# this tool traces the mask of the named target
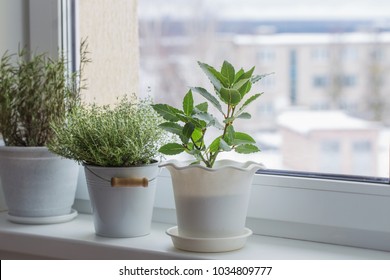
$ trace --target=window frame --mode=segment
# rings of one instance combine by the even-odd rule
[[[265,170],[257,173],[254,177],[252,187],[252,193],[248,210],[247,225],[256,234],[349,246],[390,251],[390,221],[386,215],[390,210],[390,189],[387,182],[381,181],[375,183],[365,181],[366,179],[356,177],[351,180],[346,180],[335,177],[328,177],[320,178],[314,173],[309,177],[302,173],[298,176],[292,172],[288,175],[281,171]],[[153,220],[157,222],[176,224],[176,219],[173,194],[170,173],[164,168],[159,177]]]
[[[385,219],[390,211],[390,195],[389,178],[378,178],[315,173],[280,170],[263,170],[254,175],[252,192],[248,214],[247,224],[256,234],[298,239],[390,251],[390,219]],[[176,220],[175,208],[170,175],[166,169],[161,169],[156,196],[153,221],[174,224]],[[90,212],[85,180],[81,179],[75,206],[81,212]],[[30,14],[29,16],[50,17],[43,8],[41,13]],[[40,0],[36,2],[31,0],[30,5],[42,5],[44,1]],[[83,171],[81,166],[80,176],[83,177]],[[72,0],[58,0],[62,1],[74,1]],[[30,36],[35,36],[33,31]]]
[[[34,51],[45,52],[53,58],[57,58],[58,56],[62,40],[60,15],[62,11],[61,3],[68,0],[37,0],[26,2],[28,10],[29,20],[28,33],[29,31],[29,48]]]

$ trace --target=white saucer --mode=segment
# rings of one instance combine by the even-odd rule
[[[71,211],[69,214],[56,216],[40,217],[27,217],[15,216],[8,214],[7,215],[7,219],[12,222],[22,224],[33,224],[37,225],[50,224],[61,223],[69,221],[75,218],[78,214],[77,210],[71,209]]]
[[[243,234],[236,236],[231,237],[215,238],[196,238],[179,236],[178,231],[178,227],[176,226],[166,230],[167,235],[171,236],[174,246],[178,249],[189,251],[198,252],[223,252],[237,250],[242,248],[245,244],[247,239],[252,233],[251,229],[245,228]]]

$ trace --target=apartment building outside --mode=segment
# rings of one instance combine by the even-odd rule
[[[378,176],[387,176],[388,154],[389,147],[385,140],[386,126],[390,124],[390,105],[387,97],[390,91],[390,85],[386,76],[390,69],[390,32],[379,32],[369,29],[359,30],[351,27],[347,32],[305,32],[301,30],[294,32],[274,32],[278,29],[268,27],[260,28],[251,33],[220,32],[217,22],[206,23],[203,30],[192,33],[183,27],[180,32],[166,34],[167,27],[162,22],[151,24],[140,20],[141,69],[148,77],[147,83],[142,83],[141,73],[141,87],[150,86],[156,102],[164,101],[180,107],[181,98],[190,86],[203,86],[211,90],[209,82],[197,65],[197,59],[218,67],[225,59],[246,69],[256,65],[256,73],[272,73],[254,87],[255,91],[264,92],[257,103],[251,105],[248,109],[253,119],[237,123],[237,129],[247,131],[258,136],[259,145],[262,149],[261,157],[270,168]],[[337,129],[315,129],[315,122],[311,132],[306,134],[294,134],[292,127],[279,125],[278,117],[291,111],[302,110],[310,114],[320,113],[324,118],[329,113],[337,111],[342,113],[337,115],[341,119],[333,118],[335,126],[346,118],[354,118],[366,123],[366,127]],[[299,163],[301,156],[299,146],[306,146],[304,153],[311,155],[313,159]],[[175,26],[187,24],[184,20],[175,22]],[[335,138],[340,137],[336,144],[329,140]],[[371,127],[372,121],[376,122],[375,128]],[[253,159],[258,160],[260,156],[254,155]]]
[[[352,174],[364,176],[370,176],[377,173],[378,167],[378,152],[376,148],[379,144],[379,128],[377,124],[349,116],[345,112],[329,110],[314,111],[302,110],[292,110],[279,115],[277,119],[282,141],[280,147],[283,158],[283,165],[286,169],[295,170],[303,170],[311,172],[335,173]]]
[[[256,66],[261,73],[273,73],[262,81],[261,89],[265,92],[258,107],[252,109],[252,113],[257,116],[256,121],[263,129],[272,129],[275,125],[276,116],[282,112],[292,107],[300,107],[312,110],[342,110],[355,116],[370,120],[375,120],[386,124],[390,122],[388,94],[390,93],[390,85],[386,76],[390,69],[390,33],[377,34],[373,33],[319,34],[295,34],[270,34],[235,36],[231,42],[231,51],[236,54],[235,61]]]

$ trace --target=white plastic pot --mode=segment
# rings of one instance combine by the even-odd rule
[[[108,237],[135,237],[149,234],[150,232],[157,178],[159,170],[158,163],[154,164],[130,167],[101,167],[86,165],[84,166],[88,190],[91,201],[95,231],[97,235]],[[148,186],[141,186],[143,184]]]
[[[16,147],[0,146],[0,178],[8,210],[9,220],[22,223],[40,223],[61,222],[69,220],[75,217],[75,211],[71,209],[74,201],[77,183],[79,165],[73,161],[61,158],[51,152],[45,147]]]
[[[244,236],[248,237],[248,231],[245,227],[246,218],[249,201],[251,186],[254,174],[258,169],[263,168],[263,165],[252,162],[248,162],[242,163],[229,160],[225,160],[217,161],[213,169],[207,168],[200,165],[188,165],[188,162],[180,162],[175,160],[171,160],[159,165],[166,167],[171,173],[176,209],[178,227],[176,239],[180,238],[180,240],[187,238],[190,244],[203,239],[205,242],[210,240],[223,239],[228,242]],[[239,249],[222,245],[215,249],[210,249],[210,251],[221,251]],[[179,246],[184,250],[198,251],[192,245],[188,247]],[[174,230],[169,230],[168,234],[172,236],[175,244],[175,239],[170,232],[174,232]],[[199,251],[208,252],[208,248],[203,248]]]

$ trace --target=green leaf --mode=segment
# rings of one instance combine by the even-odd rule
[[[234,149],[237,153],[246,154],[258,152],[261,150],[256,146],[252,144],[245,144],[243,145],[238,146]]]
[[[182,131],[181,139],[185,145],[186,144],[187,144],[192,135],[193,132],[195,128],[195,125],[192,123],[190,122],[185,124]]]
[[[203,120],[196,118],[192,118],[191,121],[195,126],[195,127],[199,129],[203,129],[207,127],[208,124]]]
[[[224,101],[226,104],[231,105],[237,105],[241,100],[241,96],[237,89],[232,89],[226,88],[222,87],[220,91],[220,96],[223,102]]]
[[[186,146],[186,152],[192,155],[195,155],[196,154],[198,150],[197,151],[194,147],[194,144],[192,142],[188,142]]]
[[[193,87],[195,88],[190,88],[194,91],[200,94],[205,98],[219,111],[223,114],[224,114],[222,108],[222,107],[218,100],[210,93],[205,89],[200,87]]]
[[[235,133],[234,129],[232,125],[229,125],[226,130],[226,133],[224,139],[228,145],[232,145],[234,140]]]
[[[224,151],[229,152],[227,151],[231,151],[231,147],[221,138],[220,139],[219,148]]]
[[[235,118],[246,119],[251,119],[251,115],[249,113],[245,112],[243,113],[242,113]]]
[[[265,77],[274,73],[266,73],[268,74],[258,75],[252,76],[251,79],[252,84],[253,84],[259,81]]]
[[[234,143],[235,145],[242,144],[256,143],[256,141],[249,135],[245,133],[239,132],[235,132],[234,137]]]
[[[240,115],[249,104],[251,103],[263,94],[264,93],[259,93],[257,94],[256,94],[247,99],[241,107],[237,112],[236,115]]]
[[[164,129],[164,130],[177,135],[181,135],[183,128],[182,126],[174,122],[164,122],[166,123],[162,123],[158,126]]]
[[[183,110],[185,114],[186,115],[190,117],[194,107],[194,102],[192,92],[190,89],[185,96],[183,100]]]
[[[165,104],[154,104],[152,106],[157,113],[159,114],[166,120],[174,122],[178,122],[180,120],[179,116],[180,114],[184,114],[183,112],[169,105]]]
[[[221,70],[221,74],[227,79],[229,86],[233,84],[235,79],[235,70],[233,66],[227,61],[224,61]]]
[[[214,116],[212,114],[205,112],[200,112],[192,116],[195,118],[197,118],[206,122],[209,127],[210,123],[212,125],[215,121],[216,120]]]
[[[192,134],[192,139],[196,144],[200,144],[203,140],[203,134],[201,129],[197,128],[195,128]]]
[[[220,143],[221,137],[217,137],[210,145],[209,148],[209,152],[212,153],[218,152],[220,147]]]
[[[247,79],[251,78],[255,69],[255,66],[253,67],[248,71],[244,73],[241,77],[241,79]]]
[[[169,155],[174,155],[182,153],[185,149],[183,146],[177,143],[170,143],[163,145],[159,150],[162,154]]]
[[[208,103],[206,102],[199,104],[196,106],[195,106],[194,110],[195,108],[195,113],[202,112],[207,112],[208,110]]]
[[[234,82],[236,82],[240,80],[241,80],[242,75],[244,74],[244,70],[242,68],[235,74],[235,78]]]
[[[211,66],[209,65],[198,61],[198,63],[200,67],[209,79],[210,81],[217,90],[219,91],[222,86],[228,86],[228,82],[226,78],[224,76]]]
[[[232,116],[234,117],[230,117],[223,120],[223,121],[225,124],[229,123],[233,123],[236,118],[237,117]]]
[[[254,95],[249,98],[244,102],[243,106],[247,106],[263,94],[264,93],[258,93]]]
[[[249,81],[250,81],[249,77],[248,79],[241,79],[234,84],[232,88],[239,90],[242,87]]]
[[[249,81],[247,81],[240,89],[239,87],[239,91],[242,99],[243,98],[244,98],[245,95],[250,91],[252,87],[252,83]]]
[[[203,121],[206,122],[206,126],[214,126],[219,129],[223,129],[224,127],[219,123],[218,119],[213,116],[213,115],[206,112],[200,112],[196,114],[193,117]]]

